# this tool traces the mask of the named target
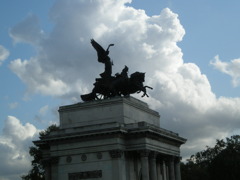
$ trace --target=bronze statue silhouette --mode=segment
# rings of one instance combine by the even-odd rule
[[[114,44],[109,44],[108,48],[106,49],[108,50],[104,50],[94,39],[91,39],[91,43],[93,47],[94,47],[97,52],[98,60],[98,62],[104,63],[105,65],[105,71],[101,74],[99,75],[103,78],[110,78],[112,73],[112,63],[109,56],[108,57],[109,53],[109,48],[112,46],[114,46]]]
[[[145,73],[137,72],[134,73],[130,75],[130,79],[128,76],[128,68],[129,67],[125,66],[120,74],[116,72],[115,76],[112,76],[112,64],[111,60],[109,56],[109,48],[115,44],[109,44],[107,50],[105,50],[93,39],[91,39],[91,43],[92,45],[95,49],[97,51],[98,61],[105,64],[105,70],[104,72],[100,74],[101,78],[97,78],[91,93],[83,95],[81,95],[81,99],[84,101],[90,101],[94,100],[111,98],[117,96],[129,96],[130,94],[143,92],[143,93],[142,97],[147,96],[148,98],[148,95],[146,91],[147,88],[152,89],[152,87],[142,85],[145,80]]]

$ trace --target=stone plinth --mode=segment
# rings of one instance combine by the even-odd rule
[[[166,180],[166,174],[179,172],[171,176],[171,180],[180,179],[179,168],[180,147],[186,140],[175,133],[167,130],[160,127],[160,117],[158,113],[150,109],[147,104],[134,98],[117,98],[99,101],[88,102],[59,107],[60,119],[60,129],[54,132],[38,141],[33,142],[42,150],[46,173],[46,180],[73,180],[77,179],[98,180]]]
[[[135,123],[143,121],[156,126],[160,127],[160,118],[159,113],[150,109],[147,104],[132,97],[127,98],[116,98],[105,100],[74,104],[74,105],[63,106],[59,108],[60,118],[60,128],[67,128],[83,126],[95,125],[100,124],[104,125],[105,124],[112,124],[116,123],[123,124],[128,124]]]

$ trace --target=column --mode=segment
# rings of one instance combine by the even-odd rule
[[[180,157],[176,157],[175,162],[175,176],[176,180],[181,180],[181,176],[180,165],[180,160],[181,158]]]
[[[149,167],[148,160],[149,152],[148,150],[144,150],[140,152],[141,160],[141,164],[142,176],[142,180],[150,180],[149,177]]]
[[[166,166],[165,165],[166,169],[166,180],[170,180],[169,173],[169,166],[168,168],[169,164],[168,166],[169,162],[168,164],[166,160],[165,164]]]
[[[162,178],[163,180],[167,180],[166,167],[165,160],[162,161],[162,167],[161,165],[162,169]]]
[[[161,166],[160,161],[157,161],[157,180],[162,180]]]
[[[156,152],[151,152],[150,155],[150,162],[149,160],[150,168],[150,180],[157,180],[157,173],[156,158],[156,154],[157,156]]]
[[[174,158],[172,155],[169,159],[169,163],[168,161],[169,167],[168,165],[169,171],[169,180],[175,180],[175,176],[174,165]]]

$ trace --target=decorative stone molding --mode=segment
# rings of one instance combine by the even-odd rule
[[[87,159],[87,158],[86,154],[82,154],[81,159],[82,161],[86,161]]]
[[[138,123],[138,127],[143,127],[147,126],[147,123],[143,121],[139,122]]]
[[[109,151],[111,158],[121,158],[123,153],[123,151],[121,150],[111,150]]]

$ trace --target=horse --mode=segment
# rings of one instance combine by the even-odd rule
[[[111,77],[110,79],[101,79],[103,78],[96,79],[96,82],[94,83],[94,87],[91,93],[83,95],[81,95],[81,99],[84,101],[88,101],[111,98],[117,96],[129,96],[130,94],[143,92],[143,93],[142,97],[146,96],[149,97],[146,90],[147,88],[152,89],[152,87],[142,85],[145,80],[145,73],[138,72],[134,72],[136,73],[131,74],[129,79],[127,76],[116,75],[115,77]]]

